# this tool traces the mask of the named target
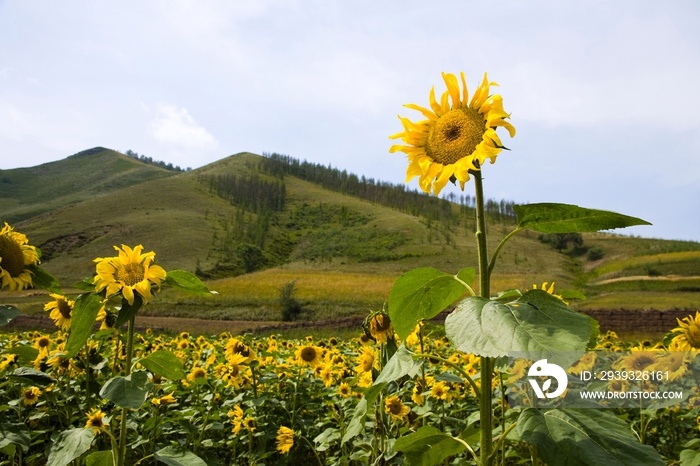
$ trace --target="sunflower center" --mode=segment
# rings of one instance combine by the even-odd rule
[[[637,358],[633,360],[633,364],[632,365],[635,369],[640,370],[645,368],[650,365],[654,363],[656,361],[652,358],[644,355],[642,355]]]
[[[303,348],[300,354],[302,360],[306,362],[311,362],[315,360],[317,354],[316,350],[312,347],[307,347]]]
[[[24,255],[20,245],[11,238],[7,236],[0,236],[0,257],[2,260],[0,266],[9,273],[11,277],[18,277],[24,270]]]
[[[425,149],[428,156],[437,162],[444,164],[453,164],[462,158],[470,156],[481,141],[486,129],[486,120],[478,110],[470,108],[460,108],[451,111],[441,116],[429,130]]]
[[[72,311],[71,307],[66,300],[62,299],[58,299],[57,302],[57,307],[61,315],[64,319],[70,319],[71,317],[71,311]]]
[[[121,281],[127,286],[133,286],[140,282],[144,280],[144,268],[142,264],[138,263],[127,263],[127,264],[118,265],[115,277],[117,281]]]
[[[700,349],[700,326],[696,325],[691,325],[688,330],[686,336],[688,343],[692,348],[696,349]]]

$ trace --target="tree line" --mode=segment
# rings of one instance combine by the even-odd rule
[[[175,165],[175,166],[171,163],[167,163],[163,161],[158,160],[154,160],[152,157],[148,157],[142,154],[141,155],[129,149],[123,154],[129,157],[140,161],[146,164],[156,166],[163,168],[167,170],[179,172],[191,171],[193,169],[190,167],[185,168],[187,169],[182,169],[179,165]]]
[[[402,184],[395,184],[361,176],[329,166],[299,160],[286,155],[264,152],[258,167],[260,171],[283,180],[286,174],[320,185],[329,190],[353,196],[409,214],[443,222],[447,224],[459,224],[461,219],[465,219],[474,215],[475,199],[468,194],[459,196],[451,192],[442,198],[432,196],[417,190],[408,188]],[[486,215],[495,221],[510,223],[516,221],[516,215],[513,209],[514,202],[510,201],[489,199],[485,204]],[[459,202],[459,209],[452,208]]]

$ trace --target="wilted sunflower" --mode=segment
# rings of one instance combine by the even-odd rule
[[[278,429],[277,436],[277,450],[282,454],[287,454],[294,444],[294,431],[288,427],[282,426]]]
[[[65,331],[70,329],[72,313],[74,305],[74,301],[68,299],[64,296],[58,294],[50,293],[50,297],[54,299],[54,300],[44,305],[44,310],[50,312],[50,317],[54,322],[57,327]]]
[[[680,332],[672,339],[671,348],[674,351],[685,351],[700,352],[700,311],[696,311],[696,314],[694,318],[691,314],[681,320],[677,319],[679,326],[671,331],[673,332]]]
[[[0,290],[8,287],[11,292],[18,290],[22,290],[32,286],[32,272],[26,267],[40,264],[39,257],[36,248],[27,244],[28,240],[25,235],[14,231],[13,227],[5,222],[3,227],[0,231],[0,280],[1,278]]]
[[[385,404],[385,413],[390,415],[394,420],[403,420],[407,416],[409,412],[409,408],[403,404],[399,397],[394,395],[386,399]]]
[[[501,95],[489,95],[490,86],[497,86],[497,83],[488,81],[486,72],[481,84],[473,95],[470,101],[463,71],[460,75],[463,89],[461,94],[457,78],[452,74],[441,73],[448,89],[442,95],[439,103],[435,97],[435,87],[431,89],[429,97],[431,110],[414,104],[406,104],[405,107],[421,112],[427,119],[415,123],[406,118],[399,117],[404,128],[403,132],[390,136],[391,140],[400,138],[406,145],[392,145],[390,152],[402,151],[408,155],[407,182],[416,176],[420,176],[419,185],[423,191],[430,194],[431,186],[436,197],[449,180],[459,180],[462,190],[469,179],[469,170],[479,170],[487,158],[494,163],[497,156],[504,147],[495,131],[498,126],[504,126],[512,138],[515,134],[515,128],[505,120],[509,115],[504,111]]]
[[[106,288],[106,297],[113,296],[120,292],[131,306],[134,302],[134,292],[139,293],[145,305],[151,297],[151,284],[157,285],[160,290],[161,280],[166,279],[166,271],[157,265],[150,265],[156,252],[141,253],[143,246],[138,245],[132,249],[123,244],[121,248],[113,246],[119,253],[117,257],[98,258],[93,261],[97,263],[96,268],[97,273],[93,282],[98,293]]]
[[[380,343],[385,343],[390,339],[394,337],[394,329],[391,323],[389,316],[383,312],[379,312],[369,317],[369,332],[374,340]]]

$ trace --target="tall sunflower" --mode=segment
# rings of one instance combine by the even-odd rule
[[[134,292],[139,293],[145,305],[151,297],[151,284],[155,284],[160,288],[161,281],[166,278],[166,271],[157,265],[150,265],[156,252],[141,253],[143,246],[139,245],[132,249],[123,244],[121,248],[114,246],[118,253],[117,257],[98,258],[93,261],[97,263],[96,268],[97,273],[93,282],[98,293],[106,288],[106,298],[121,293],[131,306],[134,302]]]
[[[278,429],[277,436],[277,450],[282,454],[287,454],[294,444],[294,431],[286,426],[282,426]]]
[[[461,190],[469,179],[469,171],[479,170],[487,158],[493,163],[501,150],[505,148],[496,132],[496,128],[500,126],[507,128],[511,138],[515,135],[515,128],[506,119],[510,117],[503,108],[501,95],[489,95],[490,86],[498,86],[496,82],[489,82],[486,74],[470,100],[463,71],[460,75],[463,91],[461,91],[456,75],[441,73],[448,90],[441,95],[440,103],[436,100],[434,87],[430,90],[429,100],[431,109],[408,103],[405,107],[421,112],[426,119],[414,123],[405,117],[398,116],[404,128],[403,132],[390,136],[391,139],[400,139],[408,145],[393,145],[390,149],[390,153],[401,151],[408,155],[407,182],[419,175],[419,184],[422,190],[429,194],[432,189],[436,197],[449,180],[460,180]]]
[[[28,245],[28,240],[25,235],[14,231],[14,228],[5,222],[3,227],[0,231],[0,280],[1,278],[0,290],[8,287],[11,292],[18,290],[22,290],[32,286],[32,272],[26,267],[39,264],[39,257],[36,247]]]

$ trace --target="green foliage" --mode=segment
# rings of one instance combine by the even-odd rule
[[[279,288],[279,304],[281,308],[281,317],[283,321],[292,321],[297,319],[300,315],[303,309],[301,303],[294,297],[296,281],[292,281]]]
[[[91,293],[82,294],[75,300],[71,322],[71,332],[65,347],[68,358],[72,358],[82,349],[91,333],[93,332],[93,327],[98,313],[102,306],[101,300],[99,296]]]
[[[169,466],[207,466],[207,463],[191,452],[181,447],[169,446],[155,452],[154,456],[157,460]]]
[[[547,359],[556,364],[568,367],[585,351],[591,335],[591,325],[588,316],[573,312],[559,299],[541,290],[531,290],[524,294],[517,301],[506,304],[479,297],[470,297],[459,303],[456,310],[447,317],[445,324],[446,333],[451,342],[461,351],[488,357],[498,357],[507,356],[512,352],[527,352],[529,360]]]
[[[548,234],[541,234],[537,236],[538,241],[549,245],[560,252],[568,248],[570,242],[572,243],[574,248],[579,248],[583,246],[583,239],[580,233],[550,233]]]
[[[306,229],[315,229],[327,225],[340,225],[343,227],[349,227],[365,225],[369,222],[370,217],[355,211],[343,205],[324,203],[320,200],[317,204],[309,204],[304,202],[293,207],[289,214],[289,218],[285,226],[289,229],[293,230]]]
[[[57,439],[50,446],[47,466],[66,466],[75,459],[79,457],[89,449],[95,435],[92,428],[77,428],[65,431],[58,434]]]
[[[587,252],[586,257],[588,261],[596,261],[601,259],[605,256],[604,255],[603,249],[597,246],[595,246],[590,248]]]
[[[111,401],[122,408],[139,409],[147,399],[148,392],[152,385],[148,380],[148,374],[144,371],[137,371],[127,376],[114,377],[106,382],[100,391],[100,397]]]
[[[518,228],[528,228],[535,231],[546,233],[562,233],[591,232],[640,225],[650,225],[650,223],[641,219],[607,211],[583,208],[575,205],[548,203],[515,205],[514,209],[518,216],[519,221]]]
[[[138,360],[138,363],[148,370],[155,374],[171,380],[183,380],[186,376],[181,361],[171,352],[167,350],[158,350]]]
[[[336,257],[347,257],[355,259],[361,262],[375,262],[399,259],[402,255],[392,252],[407,241],[406,233],[399,231],[392,231],[375,228],[340,228],[336,227],[311,231],[300,239],[300,246],[297,253],[300,258],[311,260],[324,260]]]
[[[398,439],[393,446],[395,450],[404,452],[405,456],[405,464],[408,466],[430,466],[438,464],[449,457],[457,454],[466,449],[465,445],[450,435],[443,433],[441,430],[431,426],[424,426],[419,428],[414,432]]]
[[[175,288],[180,289],[194,296],[207,297],[211,297],[212,293],[202,281],[192,273],[182,270],[172,270],[167,272],[165,283]]]
[[[0,305],[0,327],[7,325],[11,321],[21,313],[16,307],[7,305]]]
[[[542,411],[529,408],[523,411],[518,421],[517,431],[523,440],[535,445],[540,456],[547,464],[561,466],[586,464],[591,465],[617,464],[630,466],[663,465],[662,459],[653,447],[640,444],[626,423],[614,415],[603,410],[591,409],[576,410],[572,409],[564,410],[557,409]]]
[[[389,298],[389,315],[395,330],[401,340],[406,338],[420,321],[432,318],[462,296],[468,291],[462,282],[471,283],[476,275],[474,269],[465,269],[458,274],[461,281],[456,280],[455,276],[441,272],[433,268],[420,268],[407,272],[399,277],[392,288]]]

